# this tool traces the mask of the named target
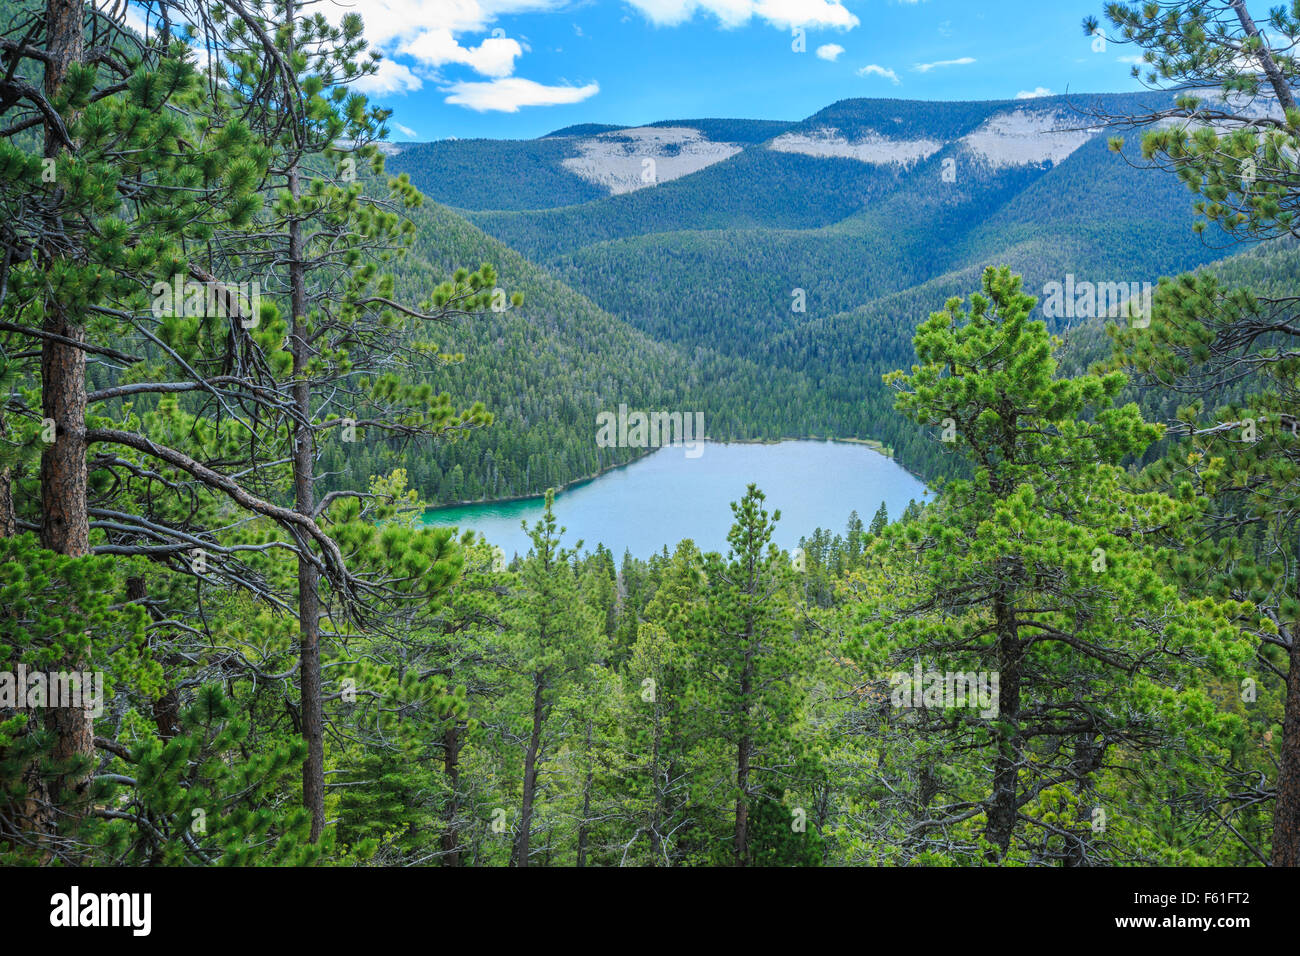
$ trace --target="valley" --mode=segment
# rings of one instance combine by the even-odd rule
[[[639,129],[579,126],[527,141],[448,141],[399,147],[387,164],[437,201],[414,213],[418,239],[397,283],[410,289],[453,261],[494,261],[508,290],[525,293],[522,309],[463,322],[452,333],[466,361],[437,371],[451,391],[503,412],[494,427],[433,451],[430,461],[406,463],[413,485],[435,503],[534,495],[636,458],[636,450],[596,448],[589,440],[600,414],[620,404],[702,410],[717,441],[823,436],[872,439],[894,448],[899,464],[930,479],[952,473],[953,461],[895,415],[880,376],[910,362],[912,329],[947,297],[969,289],[987,263],[1006,263],[1045,304],[1053,281],[1148,283],[1222,258],[1228,244],[1193,232],[1183,184],[1161,171],[1136,172],[1109,150],[1094,113],[1141,112],[1164,102],[1153,94],[1115,94],[1001,102],[932,104],[895,100],[847,100],[800,121],[671,120]],[[595,184],[574,166],[592,172],[601,142],[618,144],[602,176],[628,173],[649,159],[674,174],[635,189]],[[401,454],[396,446],[333,462],[354,484]],[[719,147],[701,169],[672,165],[684,136],[702,156],[705,142]],[[523,431],[545,414],[547,434]],[[1049,316],[1053,331],[1079,323]],[[1082,366],[1103,355],[1095,350],[1074,360]]]
[[[194,900],[231,899],[300,912],[263,921],[270,945],[344,945],[347,921],[317,905],[336,898],[377,920],[454,897],[464,868],[768,868],[858,867],[878,905],[935,898],[940,915],[1030,940],[1157,923],[1143,907],[1204,906],[1163,926],[1267,926],[1275,870],[1300,863],[1300,2],[1266,11],[1254,0],[1111,2],[1093,14],[1025,0],[994,10],[956,0],[365,0],[358,4],[216,0],[13,0],[0,9],[0,867],[19,926],[73,927],[59,907],[93,882],[144,907],[132,930],[179,949],[195,934]],[[530,920],[530,941],[560,945],[591,933]],[[678,929],[678,916],[653,898],[644,906],[656,929]],[[86,929],[123,933],[129,921],[90,913]]]

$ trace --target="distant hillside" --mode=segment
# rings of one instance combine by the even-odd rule
[[[792,127],[794,123],[783,121],[708,118],[658,121],[646,125],[652,128],[673,127],[686,127],[694,129],[714,140],[752,144],[763,143]],[[542,138],[589,136],[628,130],[629,126],[589,123],[570,126],[550,133]]]
[[[759,149],[750,149],[692,175],[642,191],[563,208],[469,214],[483,228],[533,259],[551,265],[567,282],[605,308],[658,338],[748,356],[761,350],[766,338],[804,322],[856,308],[947,274],[1006,261],[1040,284],[1068,273],[1124,281],[1147,281],[1206,262],[1218,254],[1191,231],[1192,215],[1185,188],[1172,175],[1133,169],[1107,149],[1103,132],[1088,129],[1083,111],[1095,105],[1114,111],[1148,108],[1153,97],[1110,96],[971,104],[857,100],[835,104]],[[808,306],[802,314],[790,309],[795,290],[802,289]],[[899,127],[891,138],[867,131],[889,124]],[[860,150],[854,157],[842,154],[844,143]]]
[[[621,458],[595,449],[589,433],[595,412],[619,404],[703,410],[715,438],[832,436],[882,439],[902,463],[929,478],[949,467],[930,439],[895,416],[879,375],[912,362],[912,330],[951,295],[971,292],[986,264],[1007,264],[1023,274],[1031,294],[1071,273],[1080,280],[1146,282],[1221,258],[1222,236],[1194,236],[1189,194],[1175,178],[1157,171],[1135,170],[1111,152],[1088,111],[1142,112],[1163,98],[1144,94],[1059,97],[993,102],[840,101],[798,123],[684,119],[631,128],[585,123],[530,142],[456,141],[409,147],[388,162],[465,216],[434,205],[420,215],[419,278],[432,280],[440,263],[496,261],[506,287],[530,295],[524,310],[455,329],[449,345],[468,354],[465,365],[436,373],[456,397],[481,398],[503,415],[497,431],[436,452],[423,487],[436,488],[439,499],[520,494],[593,473]],[[559,422],[558,431],[538,436],[528,422]],[[640,182],[643,167],[658,177],[652,185]],[[1081,343],[1098,333],[1075,330]]]
[[[585,123],[570,126],[551,132],[540,138],[544,139],[555,138],[564,138],[578,136],[591,136],[630,128],[625,126],[595,123]]]
[[[399,298],[419,301],[456,267],[489,262],[496,266],[502,288],[525,295],[523,307],[429,329],[420,338],[434,342],[442,351],[464,353],[462,364],[429,366],[424,374],[438,391],[447,391],[461,408],[481,400],[496,417],[496,424],[457,440],[411,449],[398,442],[369,442],[323,451],[325,470],[339,474],[338,484],[362,488],[370,475],[406,467],[411,484],[436,503],[527,495],[593,475],[643,454],[635,448],[600,448],[594,443],[596,415],[624,404],[635,410],[705,410],[708,434],[737,439],[797,434],[785,396],[804,390],[796,375],[772,370],[743,359],[657,341],[620,320],[445,207],[430,202],[410,214],[417,228],[415,245],[394,267]]]
[[[534,140],[451,140],[405,145],[388,160],[391,173],[407,173],[418,188],[435,201],[462,210],[536,210],[578,204],[671,181],[728,158],[780,134],[793,125],[783,121],[702,119],[658,122],[637,128],[594,123],[571,126]],[[654,161],[648,171],[646,160]]]
[[[449,140],[409,145],[387,161],[387,169],[394,174],[407,173],[415,185],[428,197],[447,206],[464,209],[539,209],[590,201],[609,194],[563,169],[561,162],[579,153],[568,139],[543,139],[523,141],[472,140]]]

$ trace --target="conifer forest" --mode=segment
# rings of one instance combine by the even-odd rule
[[[0,9],[0,861],[7,887],[57,873],[50,926],[118,927],[91,874],[294,866],[373,876],[387,868],[993,868],[989,891],[1022,869],[1215,868],[1193,889],[1201,917],[1232,916],[1235,873],[1300,863],[1300,0],[1143,0],[1089,4],[568,0],[7,0]],[[1048,87],[983,93],[1007,58],[1030,59]],[[638,99],[619,84],[672,52],[683,73]],[[1030,42],[1015,9],[1032,5],[1065,25]],[[962,33],[977,7],[985,34]]]

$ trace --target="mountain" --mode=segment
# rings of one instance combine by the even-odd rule
[[[1214,255],[1191,231],[1192,218],[1184,189],[1172,175],[1135,171],[1106,149],[1105,136],[1086,111],[1132,112],[1154,106],[1154,96],[1083,96],[989,103],[922,103],[888,100],[846,100],[698,171],[646,188],[576,204],[465,213],[485,231],[551,269],[600,306],[660,338],[747,353],[755,342],[800,320],[789,311],[794,290],[805,290],[809,319],[845,311],[971,265],[1004,262],[1053,277],[1071,273],[1137,281],[1200,264]],[[408,172],[413,155],[405,153],[394,168]],[[612,161],[602,172],[613,178],[618,170]]]
[[[436,503],[524,496],[591,476],[644,454],[639,448],[599,448],[594,441],[596,414],[624,405],[641,410],[707,409],[709,434],[748,439],[785,434],[789,415],[779,393],[765,401],[752,401],[746,396],[763,393],[775,381],[784,391],[799,391],[798,376],[769,369],[748,360],[661,342],[612,315],[451,210],[433,202],[407,213],[416,226],[414,245],[393,267],[398,293],[417,302],[457,267],[487,262],[494,264],[503,290],[524,293],[523,307],[484,314],[423,333],[443,351],[463,354],[463,362],[428,365],[424,377],[463,407],[480,400],[497,416],[493,425],[449,441],[413,449],[396,440],[324,448],[324,469],[337,475],[338,486],[364,487],[369,476],[405,467],[410,484]]]
[[[438,141],[404,146],[389,162],[391,171],[409,174],[414,185],[435,201],[462,210],[534,210],[585,203],[616,193],[630,192],[657,182],[668,182],[732,156],[785,130],[792,124],[783,122],[705,119],[657,123],[637,128],[592,124],[568,127],[535,140],[503,141],[479,139]],[[654,177],[647,183],[645,160],[653,160]]]
[[[620,458],[590,441],[595,415],[618,405],[704,411],[711,437],[737,439],[803,436],[875,438],[894,448],[902,464],[930,478],[948,467],[927,438],[895,416],[879,375],[911,364],[914,327],[949,297],[973,291],[984,266],[1005,263],[1025,275],[1027,291],[1039,295],[1051,281],[1151,282],[1222,257],[1222,237],[1194,235],[1188,191],[1176,178],[1159,170],[1135,170],[1111,151],[1097,115],[1145,112],[1164,102],[1163,94],[1063,96],[990,102],[840,101],[801,121],[673,120],[636,127],[584,123],[529,141],[449,140],[404,148],[387,162],[441,204],[425,210],[415,257],[431,264],[486,260],[500,265],[504,287],[530,295],[524,309],[457,329],[455,348],[467,352],[465,365],[437,372],[457,397],[481,398],[511,421],[558,420],[559,434],[481,436],[436,452],[423,487],[441,500],[537,492],[546,486],[593,474]]]

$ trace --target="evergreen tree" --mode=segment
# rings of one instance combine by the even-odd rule
[[[1187,444],[1149,476],[1162,487],[1185,480],[1220,503],[1211,527],[1215,543],[1200,550],[1202,575],[1217,592],[1255,601],[1269,620],[1260,634],[1260,679],[1267,684],[1283,673],[1284,718],[1273,746],[1277,763],[1271,858],[1273,865],[1300,866],[1300,630],[1297,617],[1300,563],[1297,559],[1295,478],[1300,472],[1300,447],[1294,439],[1300,412],[1297,366],[1288,343],[1294,338],[1295,299],[1289,287],[1277,296],[1227,287],[1208,274],[1161,284],[1150,328],[1114,329],[1120,360],[1148,383],[1195,398],[1176,413],[1177,431],[1188,436]],[[1124,115],[1104,117],[1119,128],[1140,126],[1142,161],[1172,170],[1195,195],[1196,229],[1247,241],[1295,237],[1298,201],[1294,156],[1300,141],[1299,66],[1289,50],[1300,36],[1300,7],[1277,6],[1262,27],[1240,0],[1183,0],[1158,6],[1109,4],[1105,13],[1124,41],[1142,52],[1131,73],[1153,88],[1174,92],[1173,104],[1140,118]],[[1264,550],[1289,557],[1259,561],[1238,551],[1235,539],[1258,521],[1270,539]],[[1226,383],[1245,382],[1254,394],[1217,409],[1208,406]],[[1208,109],[1216,115],[1212,125],[1196,121]],[[1114,137],[1111,148],[1124,153],[1125,139]],[[1096,17],[1083,24],[1090,33],[1100,28]]]
[[[531,844],[541,780],[559,742],[552,717],[558,702],[586,673],[589,665],[604,658],[599,617],[582,601],[580,583],[571,564],[575,553],[559,544],[564,529],[558,526],[554,513],[554,491],[546,494],[544,514],[528,532],[533,545],[520,570],[509,610],[511,666],[521,679],[511,701],[522,705],[510,715],[521,732],[519,736],[523,751],[523,772],[513,862],[517,867],[529,866],[534,849]]]
[[[800,710],[799,677],[806,657],[796,637],[793,596],[794,574],[789,559],[770,542],[781,513],[763,510],[764,494],[752,484],[741,501],[731,504],[735,520],[728,535],[729,551],[725,558],[715,553],[706,556],[704,600],[692,616],[684,645],[697,673],[695,713],[705,724],[700,732],[730,750],[730,791],[733,795],[730,862],[737,867],[754,864],[759,849],[751,824],[752,807],[774,788],[799,779],[803,755],[793,732]]]
[[[881,505],[873,517],[869,527],[868,532],[873,537],[878,535],[888,526],[889,522],[886,503],[882,501]]]
[[[984,840],[959,843],[996,861],[1049,859],[1078,865],[1116,851],[1093,837],[1098,774],[1110,759],[1211,729],[1186,719],[1190,709],[1214,710],[1189,673],[1180,673],[1180,659],[1191,658],[1208,673],[1228,674],[1244,655],[1244,645],[1231,620],[1245,606],[1179,595],[1175,551],[1160,546],[1150,529],[1168,529],[1173,543],[1197,523],[1202,503],[1194,497],[1130,493],[1121,463],[1159,437],[1160,428],[1143,422],[1135,405],[1111,407],[1125,380],[1119,373],[1058,380],[1046,326],[1028,317],[1034,303],[1008,269],[989,269],[967,307],[957,298],[919,327],[915,340],[920,365],[891,376],[901,410],[921,424],[947,431],[973,466],[973,478],[948,482],[937,505],[886,531],[878,546],[900,571],[894,592],[862,601],[855,648],[861,659],[902,672],[890,690],[892,704],[911,708],[950,741],[950,753],[980,751],[991,770],[982,797],[962,796],[928,811],[916,833],[982,818]],[[913,666],[924,672],[997,676],[996,695],[983,710],[943,696],[953,679],[916,685]]]

